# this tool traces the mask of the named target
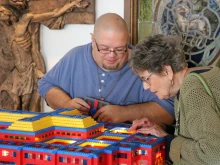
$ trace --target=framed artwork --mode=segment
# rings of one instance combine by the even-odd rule
[[[124,15],[130,31],[131,37],[131,42],[134,46],[141,40],[150,35],[156,34],[173,35],[178,35],[182,37],[182,43],[186,57],[189,67],[204,65],[218,65],[220,53],[220,1],[218,0],[125,0],[125,10]]]

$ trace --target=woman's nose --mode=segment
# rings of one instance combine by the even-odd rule
[[[150,87],[148,83],[143,82],[143,86],[144,90],[148,90]]]

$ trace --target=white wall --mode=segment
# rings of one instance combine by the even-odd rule
[[[94,25],[74,24],[70,25],[65,25],[64,29],[60,30],[51,30],[49,29],[45,26],[41,25],[41,26],[40,40],[41,52],[45,60],[47,72],[48,71],[65,55],[64,54],[72,48],[79,45],[85,44],[91,41],[90,37],[90,33],[93,33],[93,29]],[[116,13],[123,17],[124,19],[124,0],[95,0],[96,6],[95,5],[96,19],[100,16],[105,13],[111,12]],[[44,101],[44,105],[43,108],[44,112],[47,112],[51,110],[51,108],[47,106]]]

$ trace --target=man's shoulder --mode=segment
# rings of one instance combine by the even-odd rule
[[[92,52],[91,47],[92,47],[90,42],[89,44],[88,42],[88,44],[77,46],[68,51],[66,55],[69,56],[81,56],[82,58],[82,55],[86,55],[91,54],[91,50]]]

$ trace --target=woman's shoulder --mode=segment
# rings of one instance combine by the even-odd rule
[[[206,66],[208,67],[201,67],[191,68],[189,69],[190,71],[189,75],[187,76],[186,77],[184,80],[185,83],[192,83],[193,80],[193,82],[197,81],[200,82],[198,78],[195,76],[191,76],[190,73],[195,73],[200,74],[200,75],[204,80],[208,82],[209,81],[212,79],[219,78],[220,78],[220,68],[216,67],[212,67]]]
[[[214,68],[210,68],[210,69],[203,72],[198,73],[206,82],[209,86],[210,88],[214,88],[218,91],[220,91],[220,84],[219,86],[220,78],[220,68],[216,67],[212,67]],[[182,95],[184,93],[195,92],[201,90],[205,89],[204,88],[203,84],[201,82],[196,76],[188,75],[184,80],[182,85],[181,87],[181,91]],[[193,70],[192,72],[194,72]]]

